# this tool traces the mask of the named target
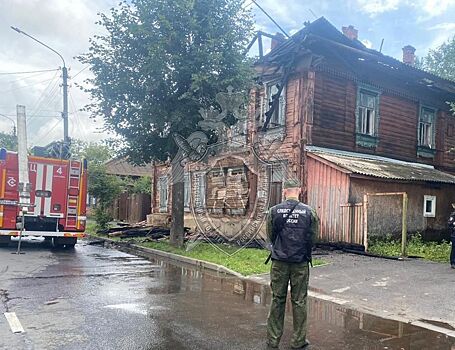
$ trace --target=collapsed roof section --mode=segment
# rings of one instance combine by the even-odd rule
[[[358,40],[349,38],[338,30],[328,21],[323,17],[309,24],[290,38],[279,44],[268,54],[255,63],[255,67],[264,82],[282,76],[291,65],[294,72],[311,68],[317,71],[325,71],[332,74],[371,85],[383,90],[392,92],[401,96],[426,103],[442,109],[448,110],[448,105],[444,102],[455,100],[455,82],[445,79],[419,69],[375,50],[369,49]]]

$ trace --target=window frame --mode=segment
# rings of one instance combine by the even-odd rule
[[[207,192],[206,188],[207,184],[207,173],[203,171],[197,171],[192,174],[192,182],[194,182],[194,186],[190,186],[192,187],[192,191],[194,191],[192,197],[193,205],[192,203],[193,210],[206,208],[206,200]],[[196,200],[198,194],[201,200],[201,203],[198,203]],[[197,182],[199,179],[199,186],[197,186],[198,182]],[[200,204],[200,206],[197,205]]]
[[[168,212],[169,189],[169,180],[167,175],[164,175],[159,177],[159,212],[162,213]],[[163,196],[164,192],[165,190],[165,196]],[[165,200],[163,200],[163,197],[165,197]]]
[[[380,114],[379,112],[381,91],[374,87],[363,84],[359,84],[357,90],[355,116],[356,120],[356,144],[363,147],[370,148],[375,148],[378,143]],[[370,120],[370,128],[372,128],[371,132],[365,132],[363,120],[365,112],[361,113],[361,111],[373,111],[372,123]],[[368,95],[374,99],[374,104],[373,108],[362,104],[362,95]]]
[[[189,213],[190,209],[191,187],[191,173],[187,172],[185,172],[184,175],[184,211]]]
[[[436,154],[436,137],[437,117],[438,109],[429,105],[424,104],[420,103],[419,106],[419,115],[417,125],[417,155],[421,157],[428,158],[434,158]],[[432,112],[431,123],[431,145],[424,144],[426,143],[421,142],[421,123],[428,123],[428,121],[424,120],[424,110]]]
[[[278,110],[274,111],[274,116],[273,114],[271,118],[267,129],[281,128],[285,127],[286,123],[286,86],[284,86],[280,95],[279,100],[278,106]],[[265,99],[265,107],[263,111],[262,120],[263,124],[265,121],[265,113],[267,113],[271,107],[272,99],[272,88],[282,82],[279,80],[275,80],[264,83]],[[277,116],[274,118],[275,114]]]
[[[417,135],[417,142],[419,147],[425,147],[431,149],[435,149],[436,145],[435,146],[436,127],[437,109],[433,107],[421,104],[419,107],[419,115]],[[426,124],[431,126],[431,139],[430,144],[428,144],[421,142],[420,133],[421,124]],[[424,111],[431,112],[432,114],[432,120],[429,122],[425,120],[423,120],[424,112]]]
[[[434,218],[436,215],[436,200],[437,200],[436,196],[432,195],[424,195],[423,210],[423,216],[426,217]],[[428,201],[431,201],[431,210],[429,213],[426,209],[426,206]]]

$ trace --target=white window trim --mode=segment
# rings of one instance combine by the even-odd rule
[[[163,176],[159,177],[159,211],[162,212],[167,212],[168,210],[168,206],[169,190],[168,177],[166,176]],[[162,187],[164,182],[166,186],[166,198],[162,198],[162,194],[164,190]]]
[[[423,213],[424,217],[435,217],[436,215],[436,196],[430,195],[424,195],[423,208]],[[426,209],[427,200],[432,202],[432,208],[431,212],[427,212]]]
[[[200,171],[201,172],[196,172],[192,174],[192,179],[193,183],[191,186],[193,192],[192,193],[191,199],[192,205],[194,209],[206,208],[206,180],[207,182],[206,172]],[[200,197],[200,206],[196,206],[199,204],[196,201],[196,199],[198,194],[195,192],[201,192],[199,193]],[[198,182],[199,180],[199,187],[197,186]]]
[[[184,211],[188,212],[190,211],[191,191],[191,175],[189,172],[185,172],[184,175]]]

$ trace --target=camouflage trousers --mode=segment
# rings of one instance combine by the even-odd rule
[[[309,265],[307,262],[301,263],[290,263],[273,260],[271,270],[271,279],[272,301],[267,322],[267,333],[268,343],[273,346],[278,346],[283,333],[284,317],[289,281],[291,286],[291,296],[293,319],[293,335],[291,343],[291,347],[296,348],[302,347],[305,343],[306,339],[307,323],[307,296],[309,276]]]

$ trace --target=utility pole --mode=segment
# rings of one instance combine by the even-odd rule
[[[46,44],[37,39],[18,28],[11,26],[11,28],[18,33],[22,34],[26,36],[57,54],[63,62],[62,72],[63,84],[62,83],[63,91],[63,109],[62,116],[64,127],[64,142],[68,144],[70,143],[69,135],[68,130],[68,84],[67,82],[68,78],[68,74],[66,64],[64,59],[62,55],[52,48]]]
[[[64,65],[62,69],[63,83],[63,109],[62,116],[64,127],[64,141],[65,143],[69,142],[68,119],[68,85],[67,83],[68,75],[66,66]]]

